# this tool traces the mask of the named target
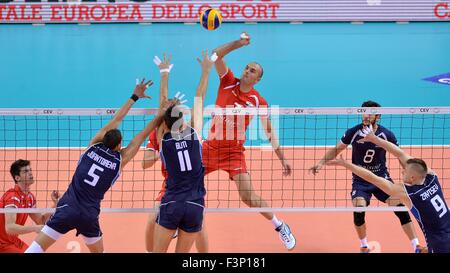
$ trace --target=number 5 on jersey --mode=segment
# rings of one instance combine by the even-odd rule
[[[101,172],[105,171],[103,170],[105,169],[95,164],[92,164],[92,165],[89,171],[88,170],[88,174],[91,178],[92,176],[92,181],[90,181],[86,179],[84,179],[84,182],[94,187],[95,187],[100,177],[94,172],[97,170],[99,170]]]

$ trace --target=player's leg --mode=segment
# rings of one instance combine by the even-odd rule
[[[102,253],[104,252],[104,248],[103,239],[101,236],[95,237],[89,237],[83,236],[86,246],[87,246],[91,253]]]
[[[61,236],[74,228],[73,222],[77,222],[78,213],[76,210],[65,204],[57,208],[54,214],[50,218],[48,222],[44,226],[41,231],[25,252],[26,253],[40,253],[44,252],[60,238]]]
[[[35,239],[26,250],[25,253],[42,253],[46,251],[51,245],[53,245],[56,241],[62,234],[54,230],[47,226],[44,226],[44,227]]]
[[[396,211],[395,214],[399,220],[401,225],[404,232],[407,236],[411,243],[412,248],[415,253],[421,253],[425,251],[425,248],[420,245],[419,242],[413,223],[410,216],[409,212],[405,211]],[[404,207],[404,205],[398,199],[394,199],[390,197],[385,198],[384,196],[380,197],[380,198],[376,195],[377,199],[378,197],[380,201],[387,203],[390,206],[395,206]],[[381,195],[385,194],[383,191]],[[385,199],[384,201],[382,200]]]
[[[353,215],[355,229],[357,233],[358,237],[361,242],[361,252],[362,252],[367,248],[368,251],[367,237],[367,233],[365,221],[365,212],[354,212]],[[367,201],[362,197],[356,197],[351,200],[353,201],[352,202],[354,207],[367,207]]]
[[[81,215],[77,220],[77,235],[81,234],[86,246],[87,246],[91,253],[104,253],[104,247],[103,243],[102,234],[99,223],[99,219],[97,215],[88,215],[90,216]]]
[[[377,188],[371,184],[365,181],[362,181],[356,178],[352,178],[352,189],[351,193],[352,203],[354,207],[365,207],[369,206],[373,191]],[[365,212],[356,212],[356,210],[353,214],[353,220],[355,229],[357,233],[360,244],[360,253],[369,253],[370,251],[368,243],[367,234],[367,230],[365,220]]]
[[[199,254],[200,253],[208,253],[209,251],[208,235],[207,232],[205,225],[203,225],[202,229],[199,233],[195,241],[196,248]]]
[[[174,235],[177,230],[180,220],[183,216],[184,212],[184,204],[179,202],[172,201],[170,202],[162,203],[159,208],[157,216],[154,230],[153,245],[153,252],[157,253],[166,252]]]
[[[153,244],[154,230],[156,221],[157,213],[155,212],[150,212],[148,218],[145,229],[145,237],[146,251],[150,253],[151,252],[153,251]],[[160,204],[160,202],[159,201],[155,201],[155,208],[158,208]]]
[[[188,253],[192,247],[192,246],[198,237],[198,236],[200,232],[186,232],[180,229],[179,228],[179,233],[175,251],[177,253]]]
[[[249,173],[240,173],[233,176],[232,179],[234,181],[239,192],[240,199],[249,207],[255,207],[259,208],[264,207],[268,207],[267,202],[254,192],[252,187],[251,180]],[[272,212],[260,212],[266,219],[271,220],[273,219],[274,215]]]
[[[198,238],[202,230],[204,219],[204,199],[200,199],[195,201],[188,201],[184,202],[183,215],[180,220],[178,228],[179,232],[175,253],[188,253],[192,247],[194,243]]]
[[[261,208],[268,207],[267,202],[258,195],[255,192],[252,187],[250,175],[247,173],[240,173],[233,176],[232,178],[236,185],[238,189],[241,200],[249,207],[257,207]],[[289,227],[287,224],[281,221],[271,212],[260,212],[264,217],[272,222],[276,230],[279,234],[280,238],[285,246],[288,250],[292,250],[295,246],[296,240]]]
[[[155,226],[154,230],[153,247],[153,252],[156,253],[166,253],[169,246],[173,236],[176,232],[176,228],[174,229],[169,229],[160,225],[160,224],[156,223]]]

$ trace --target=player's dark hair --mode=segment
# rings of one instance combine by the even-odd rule
[[[374,101],[368,100],[370,101],[367,101],[363,102],[361,107],[380,107],[382,106],[378,103]]]
[[[164,121],[167,126],[170,130],[172,130],[172,126],[180,119],[183,118],[183,114],[181,110],[177,107],[174,107],[177,105],[173,105],[166,110],[164,117]]]
[[[413,168],[417,171],[419,172],[424,176],[427,174],[428,170],[426,163],[422,159],[416,158],[410,158],[412,159],[408,159],[406,163],[409,165],[412,164]]]
[[[17,182],[14,176],[20,176],[20,172],[21,168],[25,167],[30,165],[30,161],[21,159],[17,160],[12,164],[10,168],[10,172],[12,176],[16,184]]]
[[[110,149],[114,149],[120,144],[122,140],[122,136],[120,130],[118,129],[110,129],[104,136],[102,142],[106,147]]]

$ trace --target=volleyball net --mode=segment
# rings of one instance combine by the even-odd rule
[[[268,202],[268,208],[248,208],[240,199],[238,189],[234,181],[230,180],[227,173],[220,171],[208,174],[205,179],[207,210],[219,212],[280,211],[304,211],[405,210],[405,208],[389,207],[373,198],[370,208],[353,208],[350,194],[352,187],[352,174],[341,167],[326,166],[315,176],[307,171],[320,160],[328,149],[336,145],[346,130],[362,122],[361,114],[381,114],[380,124],[389,129],[396,135],[400,147],[413,156],[424,159],[430,167],[438,174],[447,199],[449,199],[450,187],[447,181],[450,176],[450,107],[356,108],[273,108],[267,109],[249,109],[243,108],[221,109],[205,109],[204,128],[202,135],[206,138],[211,125],[212,117],[227,115],[246,118],[254,116],[246,132],[245,149],[246,163],[255,193]],[[37,201],[37,209],[21,210],[25,212],[51,211],[51,191],[56,190],[63,194],[71,180],[81,154],[97,131],[111,119],[117,109],[86,109],[76,108],[54,109],[0,109],[0,189],[3,193],[15,185],[9,171],[11,164],[18,159],[30,159],[35,182],[30,188]],[[143,169],[141,164],[144,154],[146,141],[135,157],[124,169],[120,178],[106,194],[102,204],[102,212],[139,212],[155,210],[155,201],[163,180],[160,160],[151,168]],[[157,109],[131,109],[119,128],[122,132],[124,147],[155,116]],[[264,132],[258,116],[269,114],[274,129],[278,136],[281,147],[292,168],[291,176],[282,176],[282,166]],[[401,181],[401,169],[396,158],[387,153],[387,165],[393,181]],[[351,160],[351,145],[343,154],[344,158]]]

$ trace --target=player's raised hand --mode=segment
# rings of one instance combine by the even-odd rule
[[[179,104],[179,100],[175,98],[176,99],[167,100],[163,103],[161,107],[159,108],[156,116],[159,117],[163,117],[168,108],[170,108],[172,106]]]
[[[374,142],[372,141],[376,140],[377,136],[375,135],[371,124],[369,126],[365,126],[362,130],[363,138],[362,140],[365,142]]]
[[[160,73],[169,73],[171,70],[173,66],[174,65],[170,63],[171,61],[171,54],[167,59],[166,54],[165,52],[163,55],[163,60],[161,60],[158,56],[154,56],[153,62],[154,60],[155,65],[157,65],[160,70]]]
[[[242,32],[240,36],[240,40],[238,41],[242,44],[241,45],[245,46],[250,44],[250,39],[251,39],[249,34],[246,32]]]
[[[139,83],[139,79],[136,79],[136,86],[133,92],[133,94],[137,95],[140,98],[151,98],[151,97],[145,94],[146,89],[153,85],[153,81],[151,80],[145,82],[145,78],[143,78]]]
[[[210,59],[209,55],[208,54],[208,50],[203,50],[202,53],[202,58],[204,59],[197,58],[197,60],[201,66],[203,71],[209,72],[212,67],[214,63],[214,61]]]

